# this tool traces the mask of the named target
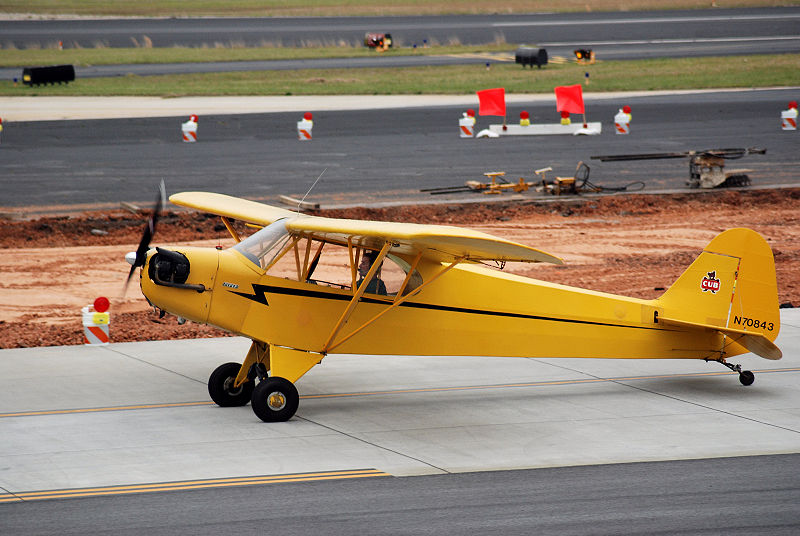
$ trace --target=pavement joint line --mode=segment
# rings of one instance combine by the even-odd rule
[[[644,387],[625,383],[624,382],[643,378],[631,377],[633,378],[617,378],[603,379],[588,373],[581,372],[593,378],[633,389],[705,409],[710,411],[724,414],[732,417],[783,430],[795,433],[800,434],[800,430],[798,430],[763,421],[693,401],[683,399],[678,397],[648,389]],[[681,375],[674,376],[691,376],[726,375],[732,373],[728,371],[720,371],[722,372],[701,373]],[[781,371],[795,372],[800,370],[795,368],[793,369],[776,369],[758,370],[752,371],[755,373],[769,373]],[[558,367],[575,372],[580,372],[566,367]],[[666,378],[673,377],[672,375],[663,375],[662,377]]]
[[[18,492],[11,492],[0,494],[0,503],[69,498],[81,498],[99,496],[146,493],[165,491],[177,491],[242,486],[349,479],[377,477],[387,477],[393,475],[370,467],[369,469],[359,469],[287,474],[281,475],[266,475],[169,482],[136,484],[83,488]]]
[[[627,387],[634,387],[623,382],[678,378],[684,378],[731,375],[730,371],[726,371],[656,375],[645,375],[609,378],[599,377],[552,363],[546,363],[559,368],[591,377],[568,380],[554,380],[534,382],[465,386],[439,387],[346,393],[314,394],[301,396],[301,400],[316,399],[329,399],[355,397],[398,395],[406,394],[448,392],[518,388],[525,388],[583,384],[615,383]],[[194,402],[184,402],[130,405],[89,408],[81,408],[0,413],[0,419],[7,418],[105,412],[158,409],[214,405],[213,401],[198,401]],[[800,372],[800,367],[794,368],[753,370],[752,372],[762,374]],[[305,418],[309,422],[324,427],[326,426]]]
[[[625,385],[634,389],[688,404],[715,412],[724,414],[732,417],[741,419],[778,429],[794,433],[800,434],[800,430],[795,429],[767,422],[761,420],[718,408],[692,401],[687,400],[674,396],[649,390],[641,386],[629,385],[620,383],[621,385]]]
[[[412,460],[447,474],[451,474],[451,472],[443,468],[434,465],[421,459],[381,445],[372,442],[365,439],[332,427],[328,425],[317,422],[310,419],[298,416],[298,418],[305,421],[336,433],[378,449],[395,454],[404,458]]]
[[[162,370],[170,373],[198,383],[205,384],[205,382],[180,373],[178,372],[162,366],[128,354],[114,348],[108,348],[106,349],[119,355]]]

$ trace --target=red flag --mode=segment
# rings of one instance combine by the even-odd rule
[[[570,113],[581,114],[585,113],[581,85],[577,84],[578,85],[566,86],[559,86],[555,88],[557,111],[565,111]]]
[[[505,92],[504,88],[498,88],[476,91],[479,99],[479,115],[488,115],[505,116],[506,114],[505,97]]]

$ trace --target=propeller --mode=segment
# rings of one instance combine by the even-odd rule
[[[165,185],[163,180],[159,184],[158,196],[153,211],[149,217],[142,236],[136,251],[126,254],[126,259],[132,265],[124,286],[123,296],[127,290],[128,285],[137,267],[143,267],[145,264],[149,245],[155,233],[157,222],[161,211],[166,201]]]

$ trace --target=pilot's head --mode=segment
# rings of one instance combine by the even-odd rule
[[[370,268],[375,261],[378,256],[378,252],[371,250],[365,250],[361,259],[358,269],[359,274],[363,277],[367,274]],[[380,266],[376,273],[380,274]]]

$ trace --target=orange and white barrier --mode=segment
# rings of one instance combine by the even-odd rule
[[[475,112],[472,108],[462,114],[463,116],[459,121],[459,132],[461,138],[472,138],[474,135],[474,129],[476,121]]]
[[[182,128],[183,142],[192,143],[197,141],[198,116],[192,114],[187,122],[182,123]]]
[[[108,312],[108,300],[102,297],[95,300],[94,305],[88,305],[82,308],[82,320],[84,331],[84,345],[103,345],[108,344],[110,340],[109,333],[110,315]]]
[[[312,140],[313,116],[310,112],[306,112],[304,115],[302,120],[297,123],[298,139],[302,141]]]
[[[474,128],[475,122],[474,118],[467,117],[462,117],[459,121],[460,138],[472,138],[474,135]]]
[[[781,115],[782,123],[782,130],[797,130],[798,114],[798,106],[796,101],[791,101],[787,110],[782,111]]]
[[[311,140],[312,138],[312,133],[313,121],[302,120],[297,123],[298,139],[302,141]]]
[[[614,120],[616,134],[621,135],[625,135],[629,134],[629,115],[625,113],[621,108],[618,113],[615,115]]]

